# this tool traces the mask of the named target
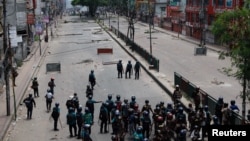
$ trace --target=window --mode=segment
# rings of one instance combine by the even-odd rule
[[[226,0],[226,7],[232,7],[233,5],[233,0]]]

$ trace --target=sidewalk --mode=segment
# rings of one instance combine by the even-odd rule
[[[0,141],[3,141],[4,138],[7,133],[6,133],[11,123],[15,118],[14,107],[14,95],[15,93],[16,103],[16,107],[18,110],[19,105],[22,105],[22,100],[27,94],[31,92],[33,93],[32,89],[30,87],[32,80],[36,74],[39,68],[41,61],[48,46],[48,43],[45,43],[43,39],[42,40],[43,36],[41,35],[41,56],[39,51],[40,47],[39,46],[39,42],[37,41],[32,44],[31,52],[27,57],[27,58],[23,60],[23,65],[17,69],[19,74],[17,78],[16,79],[16,87],[14,87],[13,88],[11,78],[10,81],[10,116],[7,116],[6,99],[5,86],[3,92],[0,96],[0,105],[2,108],[0,112]],[[51,36],[49,39],[49,43],[51,41],[50,40]]]

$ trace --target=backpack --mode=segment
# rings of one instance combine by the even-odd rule
[[[53,118],[58,118],[59,117],[59,113],[55,107],[54,106],[53,111],[51,115]]]

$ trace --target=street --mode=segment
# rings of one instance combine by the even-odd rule
[[[74,93],[78,94],[81,106],[85,107],[86,98],[85,95],[86,86],[88,85],[88,76],[91,70],[94,70],[98,85],[95,87],[93,100],[98,100],[105,101],[108,94],[113,94],[113,100],[118,93],[123,101],[126,97],[130,101],[131,96],[136,96],[136,100],[139,104],[139,109],[144,105],[144,101],[148,99],[153,108],[161,101],[165,101],[165,104],[171,101],[170,97],[157,85],[149,75],[142,70],[139,80],[134,80],[134,76],[130,79],[117,79],[116,64],[106,65],[102,64],[106,62],[122,60],[124,68],[130,59],[134,66],[135,60],[125,52],[121,48],[116,42],[112,40],[106,32],[102,31],[98,24],[97,24],[92,20],[80,20],[78,16],[73,16],[71,17],[63,17],[63,20],[59,24],[55,37],[49,41],[48,48],[45,52],[42,62],[36,76],[38,78],[40,98],[35,98],[36,106],[33,111],[33,115],[31,120],[26,120],[26,109],[25,105],[20,106],[17,113],[17,121],[11,124],[4,141],[28,141],[41,140],[45,141],[52,140],[78,140],[75,138],[70,138],[68,126],[66,123],[66,118],[67,110],[65,104],[68,97]],[[48,82],[52,76],[55,80],[55,98],[52,105],[54,106],[55,102],[60,102],[61,114],[60,118],[62,123],[62,127],[59,126],[60,131],[53,131],[53,121],[49,120],[51,112],[47,114],[44,95],[45,96],[48,86]],[[100,134],[100,128],[98,124],[98,116],[101,103],[95,104],[94,124],[92,128],[91,138],[95,141],[107,141],[111,140],[111,124],[109,127],[109,134]],[[46,63],[61,63],[61,72],[46,72]],[[97,54],[97,48],[107,48],[105,47],[113,48],[113,54]],[[29,87],[26,96],[30,93],[34,93]],[[126,140],[131,137],[127,134]]]

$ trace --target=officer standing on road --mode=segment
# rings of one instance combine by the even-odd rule
[[[51,109],[51,107],[53,96],[50,90],[51,89],[48,89],[46,95],[45,94],[46,101],[46,105],[47,111],[48,113]]]
[[[82,107],[79,107],[77,110],[76,117],[78,129],[78,139],[82,138],[81,137],[81,131],[83,123],[83,116],[84,116],[82,112]]]
[[[32,82],[32,86],[31,86],[34,92],[34,97],[39,97],[39,92],[38,88],[39,84],[37,80],[37,77],[35,77]]]
[[[86,102],[85,107],[88,107],[89,111],[92,115],[92,122],[94,122],[94,119],[93,121],[94,117],[94,104],[96,103],[100,103],[103,101],[97,101],[93,100],[91,94],[88,98],[88,100]]]
[[[87,85],[86,92],[86,97],[89,97],[87,96],[92,95],[93,98],[93,91],[90,87],[90,85]]]
[[[106,102],[108,105],[107,104],[108,114],[108,122],[110,125],[111,117],[111,113],[114,103],[114,101],[112,99],[112,94],[109,94],[108,96],[108,100],[107,98]]]
[[[128,63],[126,67],[125,78],[127,78],[127,72],[129,74],[129,78],[131,78],[131,74],[133,74],[133,71],[131,61],[128,61]]]
[[[93,124],[92,116],[93,116],[90,112],[88,107],[85,108],[85,113],[83,117],[84,126],[85,125],[87,124],[91,126],[88,128],[88,130],[89,136],[91,133],[91,127]]]
[[[103,133],[103,126],[104,128],[104,133],[108,133],[107,127],[108,117],[108,109],[107,108],[108,104],[106,103],[102,103],[102,105],[100,109],[99,118],[101,121],[100,133]]]
[[[94,90],[94,87],[96,83],[96,79],[94,74],[94,70],[91,70],[90,74],[89,75],[89,82],[91,86],[91,89]]]
[[[26,98],[22,101],[26,104],[27,110],[27,119],[32,119],[32,118],[33,104],[35,108],[36,106],[36,105],[35,101],[32,96],[32,94],[29,94],[29,97]]]
[[[74,129],[74,136],[77,136],[77,132],[76,119],[76,114],[73,108],[71,108],[70,107],[69,112],[66,117],[67,119],[67,123],[69,126],[70,137],[73,137],[72,129]]]
[[[55,107],[53,109],[51,116],[53,118],[54,122],[54,131],[59,131],[58,127],[57,129],[57,124],[60,116],[60,112],[59,103],[55,103]]]
[[[139,79],[139,72],[141,71],[140,68],[140,64],[137,60],[135,66],[134,64],[135,75],[135,79]]]
[[[151,107],[151,105],[149,105],[149,100],[145,100],[145,104],[142,108],[141,111],[144,112],[142,111],[147,111],[148,113],[149,115],[151,111],[153,114],[153,111]]]
[[[117,64],[118,78],[122,78],[122,73],[124,72],[122,62],[122,60],[119,60],[119,62]]]
[[[50,78],[52,79],[48,82],[48,85],[50,88],[52,94],[54,95],[54,87],[56,87],[54,80],[54,78]]]
[[[152,124],[148,111],[143,111],[143,116],[141,118],[142,128],[142,132],[144,136],[144,137],[149,138],[150,134],[151,122]]]

